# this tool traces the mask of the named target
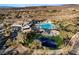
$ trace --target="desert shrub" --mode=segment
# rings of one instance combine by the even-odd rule
[[[30,39],[35,39],[39,37],[40,36],[42,35],[40,34],[35,33],[37,32],[31,32],[27,34],[27,38]]]
[[[5,16],[4,14],[0,14],[0,21],[2,24],[3,20],[4,22]]]
[[[57,12],[57,10],[52,10],[52,12]]]
[[[71,11],[77,11],[75,9]]]
[[[56,24],[60,27],[60,30],[64,30],[65,27],[67,23],[66,21],[60,21]]]
[[[76,30],[74,31],[79,32],[79,26],[76,26]]]
[[[74,34],[71,32],[64,31],[60,31],[60,37],[61,35],[63,39],[67,39],[67,38],[71,39],[71,38]]]
[[[27,34],[27,41],[28,43],[32,43],[34,39],[36,39],[40,37],[41,36],[43,35],[39,34],[35,33],[37,32],[31,32]]]
[[[21,18],[21,16],[17,14],[15,17],[17,18]]]
[[[74,33],[76,32],[76,28],[77,26],[71,21],[60,21],[60,23],[59,21],[57,25],[59,26],[59,30],[61,31],[61,30]]]
[[[31,44],[27,45],[32,49],[40,49],[42,46],[41,42],[38,40],[34,40]]]
[[[52,37],[56,42],[58,45],[59,46],[61,46],[63,43],[63,38],[62,37],[58,35],[59,36],[54,36]]]
[[[73,25],[69,25],[65,27],[65,31],[66,31],[70,32],[75,33],[76,29],[77,28]]]
[[[79,26],[79,17],[75,17],[74,19],[76,20],[73,20],[73,23],[77,26]]]
[[[79,17],[77,17],[75,18],[79,20]]]
[[[59,12],[59,10],[46,10],[46,12],[55,13],[55,12]]]

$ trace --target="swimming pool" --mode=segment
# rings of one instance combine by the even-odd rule
[[[55,25],[51,23],[42,23],[38,26],[40,26],[40,28],[45,29],[55,29]]]
[[[43,47],[44,46],[53,48],[57,48],[58,46],[54,39],[46,38],[47,37],[43,37],[38,39],[42,42]]]

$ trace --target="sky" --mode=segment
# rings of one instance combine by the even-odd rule
[[[15,7],[23,7],[34,6],[59,6],[63,4],[0,4],[0,6],[4,6]]]

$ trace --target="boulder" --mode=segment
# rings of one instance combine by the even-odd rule
[[[71,47],[72,45],[71,50],[69,53],[70,54],[79,55],[79,32],[78,32],[71,38],[70,43]]]
[[[19,44],[15,50],[18,51],[19,54],[24,54],[26,52],[27,54],[28,48],[25,47],[21,44]]]
[[[3,56],[4,54],[8,55],[6,54],[10,55],[14,55],[19,54],[17,55],[22,54],[27,54],[29,49],[25,47],[21,44],[17,44],[16,46],[11,46],[6,49],[2,52]]]
[[[2,52],[1,54],[8,54],[14,50],[16,48],[13,46],[11,46],[9,47]]]
[[[32,54],[33,55],[45,55],[45,51],[41,49],[35,49]]]
[[[55,30],[52,30],[50,34],[53,36],[56,36],[60,34],[59,31]]]
[[[43,49],[45,50],[41,49],[35,49],[32,54],[33,55],[54,55],[55,53],[55,51],[51,50]]]

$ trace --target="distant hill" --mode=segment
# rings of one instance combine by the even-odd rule
[[[0,8],[15,8],[12,6],[0,6]]]
[[[64,4],[66,5],[62,5],[65,7],[79,7],[79,4]]]
[[[31,7],[31,8],[40,7],[49,7],[47,6],[51,7],[49,6],[54,7],[61,7],[59,6],[64,7],[79,7],[79,4],[63,4],[59,5],[44,5],[34,6],[36,5],[32,6],[27,6],[22,7],[10,6],[0,6],[0,8],[28,8],[26,7],[30,8]]]
[[[20,10],[22,11],[22,10],[25,10],[26,11],[26,10],[62,10],[67,8],[79,8],[79,4],[64,4],[60,6],[55,6],[53,5],[53,6],[51,6],[49,5],[47,6],[47,5],[43,6],[41,5],[41,6],[25,6],[25,7],[16,7],[16,6],[0,6],[0,9],[2,9],[3,12],[3,9],[8,11],[9,9]],[[2,8],[4,8],[2,9]]]

